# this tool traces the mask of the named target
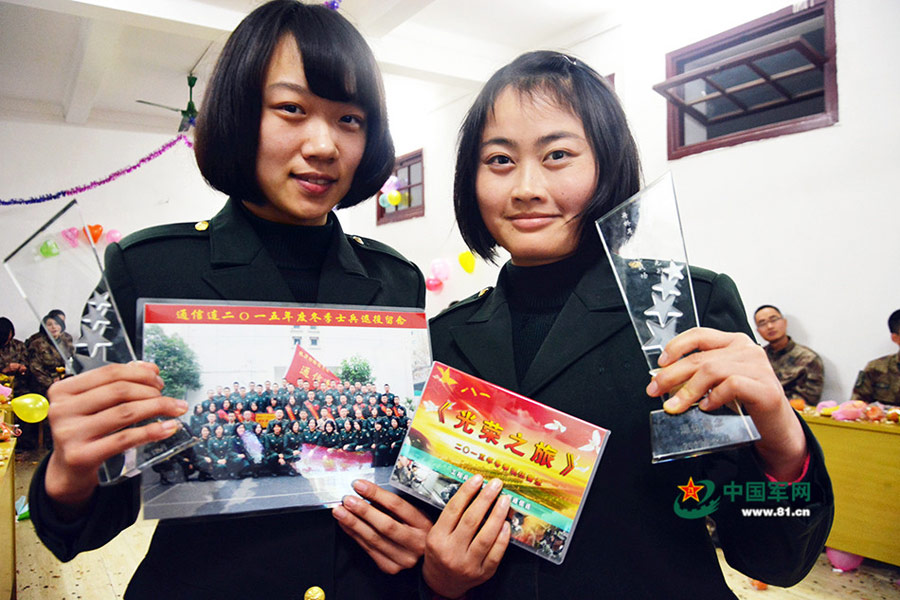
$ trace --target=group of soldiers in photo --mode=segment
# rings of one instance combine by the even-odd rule
[[[154,467],[164,485],[188,480],[237,479],[265,476],[296,476],[309,469],[313,446],[325,452],[315,454],[317,461],[327,460],[344,468],[392,466],[407,432],[409,419],[401,399],[391,392],[389,383],[379,393],[374,383],[329,381],[313,382],[300,379],[295,385],[283,379],[281,384],[268,381],[261,385],[250,381],[245,387],[238,383],[207,390],[205,399],[195,404],[185,425],[199,441],[191,448]],[[305,453],[308,464],[303,463]]]

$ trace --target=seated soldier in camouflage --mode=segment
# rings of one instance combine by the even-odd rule
[[[895,353],[870,361],[859,374],[852,393],[852,400],[862,400],[866,402],[878,401],[884,403],[895,405],[900,404],[900,353]],[[888,322],[891,340],[900,347],[900,309],[890,315]]]
[[[824,380],[824,368],[822,360],[813,350],[795,343],[786,333],[787,321],[777,307],[770,305],[762,305],[754,312],[754,319],[759,333],[768,343],[765,350],[769,360],[789,400],[800,398],[810,405],[815,405],[820,401]]]

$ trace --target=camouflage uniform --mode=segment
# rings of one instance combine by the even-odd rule
[[[819,402],[823,387],[824,379],[824,368],[821,358],[812,350],[796,343],[788,336],[788,343],[782,350],[773,350],[771,344],[766,346],[765,350],[771,365],[783,388],[788,399],[801,398],[808,404],[814,405]]]
[[[31,388],[33,392],[46,396],[48,388],[58,379],[57,367],[65,367],[64,361],[48,336],[44,335],[31,336],[28,348],[28,364],[30,372]],[[64,332],[58,341],[70,355],[74,353],[74,348],[72,337]]]
[[[26,345],[22,341],[15,339],[10,339],[8,344],[0,349],[0,374],[10,363],[18,363],[28,367],[28,358]],[[14,377],[13,390],[13,395],[18,396],[29,392],[28,385],[28,371],[23,374],[15,373],[5,373],[8,375]]]
[[[852,400],[862,400],[868,402],[877,401],[890,404],[900,404],[900,353],[886,356],[870,361],[859,374],[855,384],[852,396]]]

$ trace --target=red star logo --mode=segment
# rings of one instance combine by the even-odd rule
[[[700,501],[698,494],[706,486],[702,485],[695,485],[691,476],[687,485],[681,486],[677,486],[684,494],[682,501],[683,504],[687,499],[692,498],[699,503]]]

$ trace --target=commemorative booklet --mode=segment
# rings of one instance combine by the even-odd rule
[[[410,425],[390,479],[391,485],[442,509],[466,479],[480,473],[486,482],[496,477],[503,481],[502,493],[511,496],[509,516],[513,543],[556,564],[563,562],[610,432],[594,425],[435,361],[428,376],[419,407]]]
[[[249,512],[322,508],[338,505],[344,495],[352,494],[351,481],[362,478],[386,486],[413,412],[418,404],[432,363],[425,313],[419,309],[158,299],[138,300],[140,358],[157,363],[166,384],[162,394],[186,400],[189,410],[181,419],[185,429],[194,436],[193,445],[145,472],[141,483],[145,519],[189,518]]]

